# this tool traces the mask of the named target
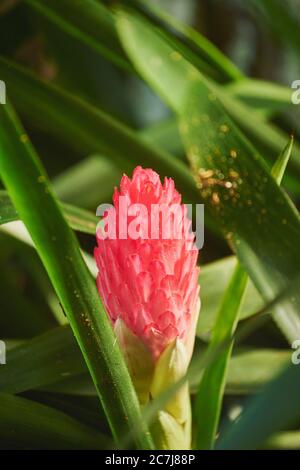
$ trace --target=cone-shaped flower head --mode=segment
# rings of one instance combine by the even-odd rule
[[[162,185],[158,174],[152,170],[136,167],[131,180],[124,174],[120,184],[120,191],[115,189],[113,200],[114,206],[105,212],[106,230],[98,228],[97,233],[98,246],[95,250],[95,257],[99,271],[97,281],[99,292],[111,319],[114,325],[120,319],[132,333],[138,337],[150,352],[154,361],[157,361],[161,354],[175,339],[180,339],[185,346],[189,357],[193,347],[196,323],[199,311],[199,294],[197,258],[198,251],[194,244],[194,235],[191,231],[191,222],[188,218],[185,206],[181,204],[181,197],[175,188],[173,180],[166,177]],[[116,226],[111,230],[107,227],[113,220]]]

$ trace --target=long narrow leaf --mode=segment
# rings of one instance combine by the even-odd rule
[[[7,353],[7,367],[0,368],[0,388],[1,392],[10,393],[19,393],[39,387],[43,387],[65,378],[77,376],[88,370],[87,369],[71,330],[69,326],[55,328],[29,341],[26,341],[14,348],[9,349]]]
[[[5,80],[10,93],[16,106],[24,116],[41,129],[45,130],[49,134],[58,137],[86,155],[96,152],[103,153],[107,158],[112,158],[122,171],[131,171],[134,166],[140,164],[154,168],[163,176],[173,176],[180,190],[188,201],[198,202],[199,195],[191,174],[184,163],[164,152],[147,144],[133,131],[103,112],[77,97],[70,94],[57,87],[40,80],[23,68],[1,57],[0,62],[0,70],[1,78]]]
[[[213,448],[219,420],[221,412],[222,401],[225,388],[226,376],[233,345],[233,340],[205,370],[199,388],[196,399],[195,408],[195,412],[197,427],[197,433],[196,438],[197,446],[201,449],[211,449]],[[231,338],[237,326],[242,303],[246,290],[248,276],[237,260],[237,264],[226,291],[215,323],[210,344],[209,349],[213,350],[218,348],[220,343],[227,339]],[[292,138],[278,158],[272,170],[272,174],[278,184],[280,184],[289,159],[292,151],[293,140]]]
[[[119,29],[126,50],[145,79],[177,113],[183,141],[201,194],[206,203],[206,207],[223,228],[224,234],[263,297],[266,301],[270,301],[284,289],[288,283],[297,277],[300,263],[300,254],[297,247],[300,234],[300,219],[295,207],[269,174],[263,159],[234,124],[218,101],[216,95],[203,76],[172,47],[153,26],[137,15],[123,10],[120,14]],[[300,324],[299,311],[300,299],[298,295],[287,307],[281,327],[289,341],[300,337]],[[177,93],[169,92],[175,88]],[[143,42],[137,40],[143,36]]]
[[[190,42],[190,34],[196,37],[198,33],[187,31],[187,28],[163,13],[157,8],[151,7],[151,15],[139,7],[141,0],[127,0],[127,3],[138,5],[137,11],[142,12],[150,26],[160,34],[162,39],[171,47],[174,53],[169,59],[173,57],[174,61],[180,62],[179,57],[183,57],[204,75],[212,87],[214,88],[214,92],[222,102],[228,113],[237,124],[258,144],[269,151],[263,157],[269,164],[270,169],[274,162],[273,155],[278,155],[288,139],[288,135],[274,124],[268,122],[265,117],[261,112],[257,112],[245,103],[238,99],[235,95],[227,91],[227,87],[217,85],[216,81],[198,64],[198,55],[202,53],[202,46],[199,45],[199,41],[194,41]],[[288,188],[299,194],[299,188],[298,182],[300,173],[300,149],[299,145],[295,143],[291,160],[291,169],[288,173],[287,178]],[[159,66],[155,65],[152,69],[152,73],[160,76]],[[232,82],[233,86],[239,84],[244,82],[242,81]],[[216,64],[213,57],[208,52],[208,57]],[[155,61],[153,58],[153,63],[159,64],[159,58]],[[173,99],[178,100],[176,94],[173,94]],[[138,72],[143,76],[142,72],[137,68]],[[175,80],[174,75],[169,80]],[[167,101],[172,107],[172,102]],[[179,98],[182,93],[178,93]],[[217,61],[221,64],[222,60]],[[178,63],[178,66],[183,65]]]
[[[283,372],[266,386],[263,392],[253,399],[248,405],[236,423],[224,432],[217,448],[222,449],[256,449],[273,434],[295,424],[300,416],[299,394],[300,382],[300,376],[298,366],[290,364]]]
[[[62,205],[62,209],[66,219],[74,230],[81,231],[81,232],[94,235],[98,221],[96,216],[87,211],[69,204],[63,203]],[[0,190],[0,225],[6,224],[6,223],[18,220],[19,216],[8,194],[5,190]]]
[[[55,192],[62,201],[85,208],[93,208],[96,213],[95,209],[100,203],[105,203],[111,200],[113,192],[113,188],[118,184],[121,178],[122,174],[118,167],[109,159],[100,155],[92,155],[69,167],[63,172],[58,175],[52,182]]]
[[[16,449],[39,449],[43,450],[48,449],[103,449],[108,448],[110,444],[110,440],[96,430],[85,425],[64,413],[49,407],[24,398],[8,395],[0,393],[0,448],[5,449],[9,448]]]
[[[121,67],[129,67],[124,59],[124,55],[116,35],[113,16],[109,9],[93,0],[85,2],[75,2],[71,0],[26,0],[29,5],[64,30],[92,47]],[[216,70],[228,79],[235,80],[234,84],[243,83],[243,76],[236,66],[202,35],[190,28],[181,24],[173,18],[147,2],[135,1],[130,0],[130,4],[134,4],[137,8],[147,14],[147,8],[161,25],[165,26],[166,37],[171,37],[174,42],[192,63],[196,67],[203,73],[213,78]],[[230,94],[226,92],[223,96],[225,106],[232,117],[261,143],[272,151],[278,154],[287,139],[287,135],[275,126],[267,122],[264,118]],[[300,147],[295,144],[291,168],[287,180],[290,188],[298,194],[298,185],[294,173],[300,174]],[[276,92],[276,96],[280,95],[287,99],[288,90],[278,86]],[[264,96],[265,101],[274,87],[274,84]],[[259,120],[259,126],[252,125],[255,120]],[[269,103],[274,101],[271,96]],[[111,41],[108,44],[107,37]]]
[[[205,369],[197,395],[195,406],[195,416],[197,428],[196,441],[197,448],[202,449],[210,449],[213,447],[217,429],[225,386],[227,370],[234,342],[230,342],[209,366]],[[218,347],[221,342],[231,338],[237,324],[241,303],[244,295],[247,282],[247,275],[238,263],[225,294],[216,322],[212,335],[209,350],[213,351]]]
[[[236,256],[229,256],[204,265],[201,269],[201,275],[199,281],[201,285],[201,314],[199,317],[197,328],[197,335],[204,340],[208,338],[215,324],[218,311],[228,285],[228,280],[232,277],[236,264]],[[261,296],[253,284],[251,280],[249,280],[241,307],[240,319],[246,319],[262,309],[265,304]]]
[[[236,260],[235,256],[229,256],[214,262],[203,265],[201,272],[201,299],[202,305],[197,328],[197,335],[204,339],[208,338],[215,322],[217,310],[226,290],[228,280],[233,273]],[[262,308],[266,304],[250,279],[247,289],[241,312],[241,319],[247,318],[253,315]],[[34,244],[24,225],[17,223],[3,225],[0,230],[34,248]],[[94,259],[86,252],[82,252],[85,262],[94,278],[97,274],[97,268]],[[214,284],[216,279],[218,279],[218,283]]]
[[[61,393],[91,395],[95,396],[97,392],[88,374],[87,369],[69,326],[60,326],[29,340],[23,341],[19,344],[8,343],[7,360],[6,367],[0,368],[0,391],[7,393],[19,393],[40,388]],[[226,393],[233,394],[245,394],[254,392],[261,388],[265,383],[274,377],[290,358],[290,351],[286,350],[264,349],[237,349],[230,359],[226,384]],[[190,375],[190,385],[192,393],[197,391],[202,375],[202,371]],[[195,357],[192,361],[195,366],[193,370],[197,370]]]
[[[154,18],[154,22],[159,23],[166,30],[173,33],[174,36],[179,37],[181,43],[189,49],[194,60],[199,64],[199,58],[212,68],[213,74],[217,71],[221,79],[226,80],[238,80],[243,78],[243,74],[234,63],[219,50],[216,46],[200,33],[194,29],[181,23],[172,16],[148,0],[125,0],[125,4],[129,4],[145,14],[150,18]]]
[[[269,27],[269,29],[277,34],[278,38],[286,44],[287,43],[295,49],[295,52],[299,54],[300,50],[300,39],[299,22],[295,16],[288,2],[282,2],[279,0],[250,0],[246,7],[253,9],[258,15],[261,22]]]
[[[66,313],[85,359],[101,399],[116,441],[120,442],[124,432],[132,426],[141,424],[141,416],[138,402],[123,358],[114,337],[112,329],[99,297],[95,284],[83,260],[75,237],[65,221],[49,186],[47,177],[22,127],[10,106],[6,105],[0,107],[0,173],[12,200],[22,219],[28,228],[40,256]],[[142,448],[148,448],[152,446],[150,437],[146,429],[142,428],[135,438],[135,446]]]
[[[98,52],[110,61],[128,71],[133,70],[125,56],[115,31],[113,16],[108,9],[95,0],[76,1],[72,0],[23,0],[27,4],[41,15],[45,17],[61,29]]]

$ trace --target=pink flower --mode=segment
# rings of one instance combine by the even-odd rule
[[[124,174],[120,184],[120,193],[116,188],[113,197],[115,211],[109,209],[104,216],[116,214],[115,233],[116,237],[103,238],[103,232],[97,229],[97,239],[98,245],[95,249],[95,258],[99,271],[97,279],[98,290],[113,324],[120,318],[133,333],[141,340],[151,353],[156,361],[166,347],[178,337],[186,346],[190,356],[193,348],[196,324],[199,311],[199,288],[198,281],[199,269],[197,265],[198,250],[194,245],[194,235],[190,231],[191,223],[187,216],[185,208],[181,203],[181,197],[175,188],[173,179],[165,178],[163,186],[158,174],[152,170],[136,167],[131,180]],[[165,221],[169,222],[172,229],[166,238],[161,214],[159,219],[152,218],[151,211],[155,207],[160,207],[167,213]],[[126,211],[134,204],[144,205],[138,212],[138,220],[132,215],[122,213],[125,201]],[[126,236],[130,231],[131,221],[138,236],[124,238],[124,217],[127,217]],[[177,218],[169,210],[175,203],[180,209],[180,214]],[[181,237],[174,235],[176,227],[182,222]],[[155,230],[155,220],[159,222],[159,228]],[[153,228],[156,238],[151,237]]]

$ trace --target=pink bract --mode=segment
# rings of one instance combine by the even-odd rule
[[[193,343],[196,322],[199,310],[199,286],[198,282],[199,270],[197,266],[198,249],[194,245],[194,235],[189,232],[190,224],[184,207],[181,203],[181,195],[176,191],[173,179],[165,178],[163,186],[157,173],[150,169],[144,169],[139,166],[134,170],[131,180],[125,175],[121,178],[120,191],[115,189],[113,201],[116,212],[117,239],[103,238],[97,230],[98,247],[95,248],[95,257],[98,268],[97,284],[100,295],[113,324],[120,317],[129,329],[141,339],[156,360],[168,345],[177,337],[186,343]],[[169,207],[173,204],[180,204],[184,230],[182,239],[163,239],[161,227],[158,238],[118,239],[119,227],[118,221],[120,196],[125,196],[128,207],[135,203],[144,204],[149,210],[147,225],[151,228],[150,212],[153,204],[164,204]],[[128,225],[132,218],[128,217]]]

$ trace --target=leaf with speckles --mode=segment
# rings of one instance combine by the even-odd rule
[[[215,443],[221,411],[223,398],[228,370],[228,366],[234,343],[232,338],[239,321],[242,303],[245,295],[248,282],[248,277],[245,271],[237,260],[235,269],[224,294],[212,332],[211,339],[208,350],[213,351],[217,350],[224,338],[232,339],[214,361],[206,367],[197,392],[194,409],[196,417],[196,438],[197,448],[202,449],[212,449]],[[291,140],[280,155],[272,169],[272,175],[278,184],[280,184],[290,156],[293,144],[293,138]]]
[[[176,20],[147,0],[126,0],[125,4],[130,4],[133,11],[138,11],[161,36],[177,53],[172,55],[174,60],[182,55],[210,81],[211,85],[215,86],[215,91],[228,113],[232,118],[255,143],[264,149],[263,156],[270,169],[276,158],[288,139],[288,134],[272,122],[267,121],[267,116],[274,111],[279,110],[283,104],[295,109],[291,101],[293,89],[286,87],[280,86],[273,83],[254,80],[249,80],[241,75],[234,64],[229,62],[220,52],[215,50],[214,45],[210,43],[197,32]],[[300,171],[300,145],[295,142],[288,171],[285,176],[285,183],[290,191],[298,195],[300,191],[299,181]],[[216,70],[222,71],[223,78],[232,79],[227,86],[219,86],[219,80],[216,76]],[[159,60],[152,63],[158,72]],[[213,71],[207,69],[207,64],[214,64]],[[205,64],[200,60],[205,57]],[[174,99],[176,99],[176,93],[174,93]],[[178,86],[175,91],[179,92]],[[171,80],[175,79],[174,74]]]
[[[142,419],[139,403],[123,358],[115,339],[113,332],[97,291],[94,280],[91,276],[80,253],[78,241],[65,220],[54,196],[45,171],[29,139],[24,139],[24,129],[9,103],[0,107],[0,174],[14,205],[30,234],[66,314],[105,409],[115,441],[120,443],[123,438],[123,434],[133,426],[139,426],[140,434],[134,436],[133,445],[138,448],[153,448],[151,437]]]
[[[159,31],[140,16],[129,10],[120,9],[118,15],[118,30],[124,46],[135,67],[149,84],[176,112],[183,142],[201,195],[205,202],[207,211],[218,221],[231,247],[237,255],[263,297],[267,301],[271,300],[297,276],[300,264],[299,240],[300,232],[300,219],[296,209],[284,191],[276,183],[270,174],[263,159],[230,118],[216,96],[216,91],[208,81],[163,38]],[[292,340],[300,337],[300,297],[296,298],[285,304],[285,317],[289,320],[281,325],[287,338]],[[276,312],[277,321],[281,320],[282,311],[277,307]]]

